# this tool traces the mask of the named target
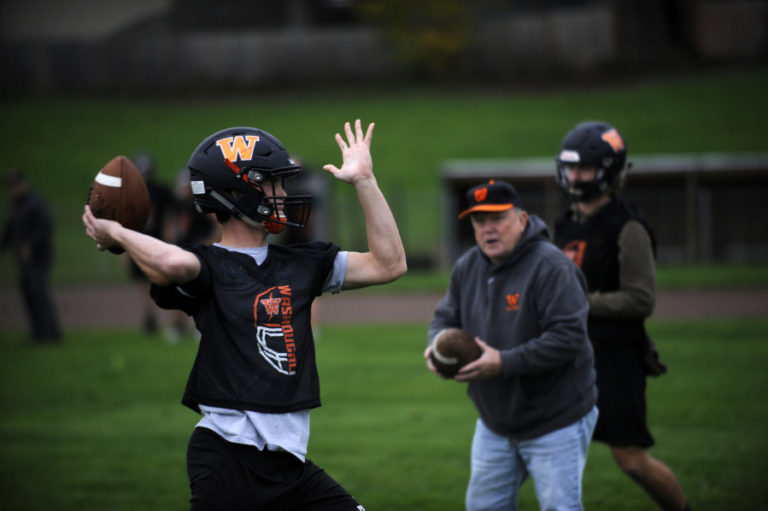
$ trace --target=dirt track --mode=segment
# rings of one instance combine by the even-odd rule
[[[315,319],[320,323],[376,323],[413,322],[427,324],[441,295],[433,293],[417,293],[397,294],[353,292],[324,296],[319,299]],[[98,288],[60,288],[55,291],[63,329],[123,326],[138,326],[141,318],[141,296],[139,290],[129,286],[117,286]],[[654,318],[725,318],[768,317],[768,289],[740,290],[696,292],[663,292],[658,295]],[[25,328],[26,320],[20,299],[15,289],[0,289],[0,330]]]

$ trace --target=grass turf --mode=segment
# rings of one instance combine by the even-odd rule
[[[196,349],[191,338],[175,346],[165,345],[160,337],[145,337],[133,331],[84,331],[68,333],[61,346],[29,346],[20,333],[4,332],[0,338],[0,434],[0,489],[5,510],[186,510],[188,494],[184,458],[187,439],[197,417],[178,403]],[[309,456],[334,476],[370,510],[461,510],[468,471],[469,446],[475,415],[463,385],[434,378],[422,365],[425,325],[329,326],[323,326],[318,342],[318,361],[324,406],[313,413]],[[763,369],[768,361],[768,320],[734,321],[705,320],[692,322],[650,321],[649,328],[671,373],[649,381],[649,423],[658,443],[652,453],[675,470],[695,508],[713,510],[768,509],[764,474],[768,443],[763,427],[768,421],[768,376]],[[655,508],[648,498],[614,466],[604,445],[593,444],[585,475],[584,504],[589,509],[642,510]],[[537,509],[531,483],[525,483],[519,509]]]

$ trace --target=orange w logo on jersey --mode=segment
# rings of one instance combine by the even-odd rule
[[[612,129],[602,134],[601,138],[611,146],[614,152],[618,153],[619,151],[624,149],[624,144],[623,140],[616,129]]]
[[[241,135],[237,136],[223,138],[216,141],[216,145],[220,148],[225,159],[234,162],[240,160],[251,160],[256,143],[260,140],[260,136],[246,136]]]
[[[506,310],[509,311],[519,310],[519,305],[520,293],[513,294],[506,294],[506,298],[507,303]]]
[[[260,300],[260,302],[264,307],[270,319],[275,315],[280,312],[280,308],[281,298],[274,298],[270,295],[267,299]]]

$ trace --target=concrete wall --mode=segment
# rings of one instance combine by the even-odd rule
[[[373,28],[360,25],[321,28],[304,25],[272,28],[220,30],[181,30],[174,28],[168,0],[142,0],[123,10],[120,20],[99,21],[101,2],[33,0],[24,3],[3,2],[1,67],[3,89],[25,91],[210,88],[226,89],[283,86],[292,81],[310,86],[342,81],[362,84],[407,79],[412,71],[394,52],[394,45]],[[625,37],[626,13],[611,2],[595,2],[578,8],[511,12],[469,21],[473,36],[451,77],[515,80],[524,73],[585,73],[618,65],[626,66],[631,55],[642,55],[646,63],[665,60],[668,52],[679,48],[664,47],[664,37],[655,37],[653,45],[644,45],[643,39]],[[767,57],[768,0],[740,0],[729,2],[682,2],[691,8],[684,13],[690,47],[697,59],[719,61],[728,59],[758,61]],[[138,7],[145,9],[142,19]]]
[[[692,13],[693,44],[699,56],[707,59],[728,60],[749,60],[766,56],[768,52],[768,2],[760,0],[740,0],[731,2],[717,1],[707,1],[698,3]]]
[[[476,57],[479,68],[487,74],[513,75],[517,72],[532,70],[548,71],[555,70],[584,72],[614,62],[617,56],[616,26],[613,12],[606,4],[575,9],[558,9],[546,12],[511,14],[484,21],[477,31],[478,47]]]

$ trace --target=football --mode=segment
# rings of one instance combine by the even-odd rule
[[[120,155],[109,161],[97,174],[89,190],[87,203],[95,217],[114,220],[125,227],[133,230],[142,231],[147,223],[149,212],[149,196],[147,187],[143,177],[137,167],[126,156]],[[118,254],[125,251],[119,247],[106,247],[112,252]]]
[[[433,364],[437,370],[442,376],[450,378],[456,375],[461,367],[479,358],[482,352],[475,340],[473,335],[459,328],[447,328],[438,333],[433,342],[430,357]]]

